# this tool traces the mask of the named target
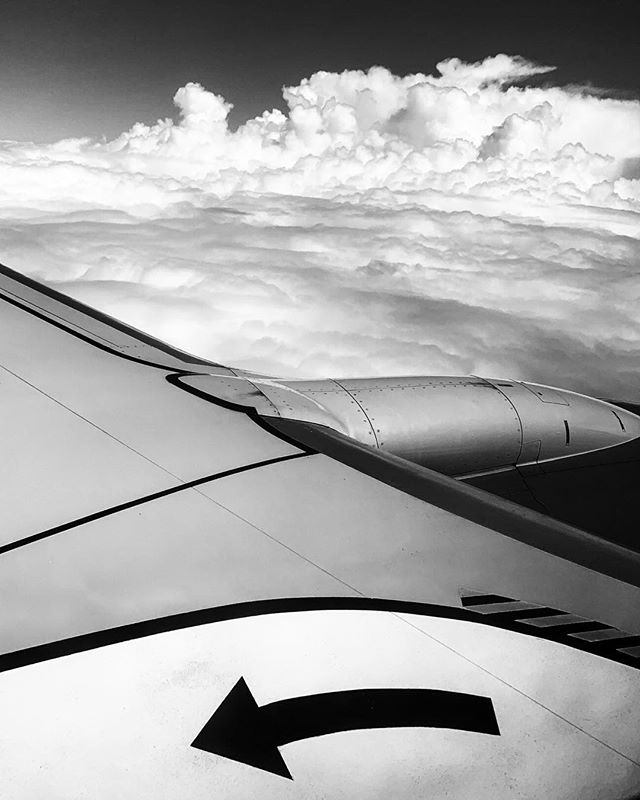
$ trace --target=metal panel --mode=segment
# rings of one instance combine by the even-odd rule
[[[360,405],[371,422],[381,448],[412,461],[449,474],[495,468],[515,463],[520,447],[520,423],[512,406],[499,391],[482,379],[463,377],[423,377],[419,378],[392,378],[368,380],[340,380],[341,384]]]
[[[202,487],[203,493],[237,513],[286,546],[366,596],[386,596],[451,605],[459,603],[459,586],[489,586],[494,593],[556,607],[627,630],[640,630],[640,590],[517,541],[423,501],[414,498],[324,456],[318,455],[220,480]],[[514,514],[513,529],[520,522]]]
[[[202,487],[188,490],[110,515],[2,555],[0,562],[0,651],[7,652],[98,630],[202,608],[269,598],[305,596],[352,596],[358,593],[267,535],[236,510],[230,512],[204,494]],[[241,481],[238,485],[248,506],[252,505],[250,485]]]
[[[369,419],[360,404],[343,386],[340,382],[333,380],[318,380],[314,381],[287,381],[284,385],[292,388],[312,399],[327,409],[330,414],[340,420],[343,430],[341,431],[363,443],[378,447],[379,441]]]
[[[551,387],[541,385],[527,382],[521,382],[522,385],[538,397],[541,402],[564,405],[570,405],[566,396],[561,390],[555,389]]]
[[[498,388],[512,403],[522,423],[523,445],[518,464],[547,461],[614,446],[640,436],[640,417],[621,408],[616,408],[603,401],[566,390],[516,382],[508,383],[491,380],[492,384]],[[538,440],[541,444],[536,458],[535,451]]]
[[[536,394],[521,383],[514,381],[508,382],[489,379],[494,386],[510,401],[520,421],[522,432],[522,447],[517,460],[518,464],[531,463],[571,452],[567,448],[565,440],[565,430],[563,421],[567,415],[567,404],[545,403]]]
[[[0,367],[0,482],[2,498],[0,505],[0,545],[136,497],[161,490],[176,483],[175,478],[137,453],[129,449]]]

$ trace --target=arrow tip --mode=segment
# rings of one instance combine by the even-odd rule
[[[264,770],[285,778],[293,779],[277,747],[272,733],[265,724],[264,718],[244,679],[241,677],[191,744],[195,748]]]

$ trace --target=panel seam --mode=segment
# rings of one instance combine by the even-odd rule
[[[342,384],[336,379],[331,379],[333,383],[334,383],[342,389],[358,406],[362,412],[370,427],[376,443],[376,447],[380,450],[380,445],[378,437],[372,421],[369,417],[364,408],[357,398]]]

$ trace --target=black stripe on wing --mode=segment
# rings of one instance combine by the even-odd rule
[[[639,668],[640,664],[640,635],[629,633],[600,622],[550,607],[502,595],[469,589],[461,589],[459,593],[462,607],[481,616],[483,622],[514,631],[548,639]]]

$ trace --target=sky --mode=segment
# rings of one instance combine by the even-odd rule
[[[0,260],[200,356],[267,374],[306,377],[417,374],[470,374],[527,379],[616,399],[638,400],[640,363],[640,56],[630,2],[557,2],[546,4],[397,2],[384,8],[372,3],[217,2],[135,3],[6,0],[0,38]]]
[[[552,3],[515,3],[511,0],[429,2],[425,0],[401,0],[392,4],[336,0],[302,4],[297,0],[184,0],[180,2],[91,0],[4,0],[0,36],[0,138],[45,141],[71,136],[115,137],[137,120],[149,123],[173,113],[171,98],[176,89],[190,81],[201,83],[235,104],[229,118],[232,128],[274,106],[286,111],[280,87],[294,84],[320,70],[337,72],[383,65],[396,75],[431,71],[436,63],[452,56],[471,63],[498,53],[520,54],[530,60],[557,66],[551,82],[597,86],[637,96],[640,92],[640,58],[635,21],[636,0],[558,0]]]

